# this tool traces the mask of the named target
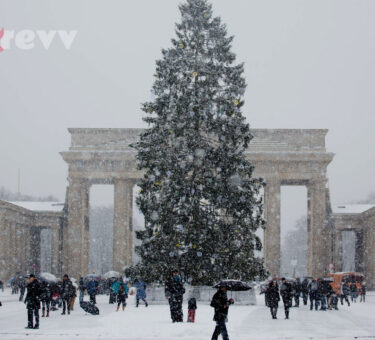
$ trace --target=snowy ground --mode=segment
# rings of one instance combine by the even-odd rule
[[[60,311],[51,312],[51,318],[41,318],[40,330],[25,330],[27,319],[25,305],[17,301],[17,297],[6,290],[3,294],[0,290],[0,300],[4,303],[0,310],[0,338],[5,340],[18,339],[93,339],[162,340],[197,340],[210,339],[214,326],[212,308],[208,306],[198,305],[196,323],[171,324],[169,317],[169,310],[167,305],[134,308],[134,297],[130,297],[128,305],[125,311],[115,312],[115,306],[107,304],[108,298],[104,296],[98,296],[98,304],[101,314],[97,316],[87,315],[77,306],[70,316],[60,315]],[[364,304],[358,302],[350,307],[339,305],[340,311],[311,311],[305,306],[291,309],[291,320],[285,320],[283,311],[280,307],[277,320],[272,320],[268,309],[264,307],[264,296],[258,296],[258,306],[238,306],[234,305],[230,307],[228,329],[230,339],[240,340],[259,339],[375,339],[375,292],[367,296],[368,301]],[[184,305],[185,320],[187,313]]]

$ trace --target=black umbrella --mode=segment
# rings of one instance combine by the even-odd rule
[[[237,280],[221,280],[221,281],[214,285],[213,288],[227,287],[228,290],[233,291],[246,291],[252,289],[251,285],[245,282]]]

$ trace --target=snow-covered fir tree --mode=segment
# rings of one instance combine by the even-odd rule
[[[263,260],[254,255],[254,250],[261,250],[262,244],[254,232],[264,224],[262,199],[260,192],[264,180],[252,177],[253,167],[245,158],[244,153],[252,137],[249,128],[241,111],[246,84],[243,75],[243,64],[235,64],[235,54],[231,52],[232,37],[227,35],[226,27],[218,17],[213,17],[211,4],[204,0],[188,0],[179,7],[183,18],[176,26],[176,38],[172,40],[172,48],[162,50],[162,58],[156,62],[155,80],[152,89],[155,99],[142,105],[147,115],[144,119],[149,125],[136,144],[138,167],[144,171],[144,176],[139,184],[140,189],[137,203],[145,218],[145,230],[136,233],[142,244],[136,249],[141,259],[140,263],[126,272],[131,275],[139,274],[149,281],[163,281],[173,268],[178,268],[185,279],[194,284],[210,284],[224,277],[247,280],[264,275]]]

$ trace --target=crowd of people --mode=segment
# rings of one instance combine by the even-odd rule
[[[280,301],[282,300],[285,314],[285,319],[289,319],[289,311],[292,306],[294,300],[294,307],[299,307],[301,297],[304,305],[306,306],[310,300],[310,310],[338,310],[339,301],[343,306],[344,300],[350,307],[350,300],[355,303],[360,296],[360,302],[365,302],[366,290],[366,285],[357,283],[353,281],[342,280],[339,291],[335,291],[332,286],[330,279],[318,278],[304,278],[302,282],[299,278],[292,280],[281,278],[281,280],[275,279],[270,280],[265,287],[261,288],[261,293],[265,294],[265,305],[270,308],[271,315],[273,319],[277,319],[277,313]]]
[[[77,286],[66,273],[57,283],[52,283],[47,280],[38,278],[31,274],[26,282],[25,277],[19,276],[11,282],[12,294],[20,294],[19,301],[23,301],[27,306],[28,324],[26,328],[39,329],[39,309],[42,309],[42,317],[49,317],[51,311],[62,309],[61,315],[69,314],[73,309],[78,290],[80,304],[83,309],[82,303],[96,304],[96,295],[103,292],[109,294],[109,304],[116,304],[116,311],[121,310],[125,311],[128,295],[134,293],[133,289],[136,288],[136,308],[143,300],[144,306],[149,306],[146,297],[146,283],[140,278],[136,278],[131,284],[121,277],[102,280],[92,277],[80,278]],[[337,310],[339,305],[355,303],[359,297],[359,302],[365,302],[366,292],[366,283],[347,280],[342,280],[338,290],[331,278],[322,278],[318,279],[306,277],[302,281],[298,278],[294,279],[281,278],[280,280],[275,278],[261,285],[261,294],[265,293],[265,305],[270,308],[272,319],[277,319],[279,304],[282,300],[285,315],[285,319],[289,319],[291,307],[300,307],[301,300],[304,306],[309,304],[310,310]],[[211,340],[217,340],[220,333],[224,340],[229,339],[226,324],[229,307],[235,301],[227,297],[228,286],[219,286],[211,301],[211,305],[214,309],[214,320],[216,324]],[[173,270],[171,277],[165,282],[165,296],[169,303],[172,322],[183,322],[183,314],[182,307],[185,288],[178,270]],[[188,322],[194,322],[197,305],[196,299],[192,297],[188,301]],[[89,297],[89,302],[83,302],[86,291]],[[28,290],[25,299],[23,299],[25,290]],[[131,292],[129,287],[134,287]]]

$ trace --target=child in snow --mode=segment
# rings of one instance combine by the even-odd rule
[[[196,299],[194,298],[190,298],[188,301],[188,317],[187,322],[195,322],[195,311],[197,308]]]

